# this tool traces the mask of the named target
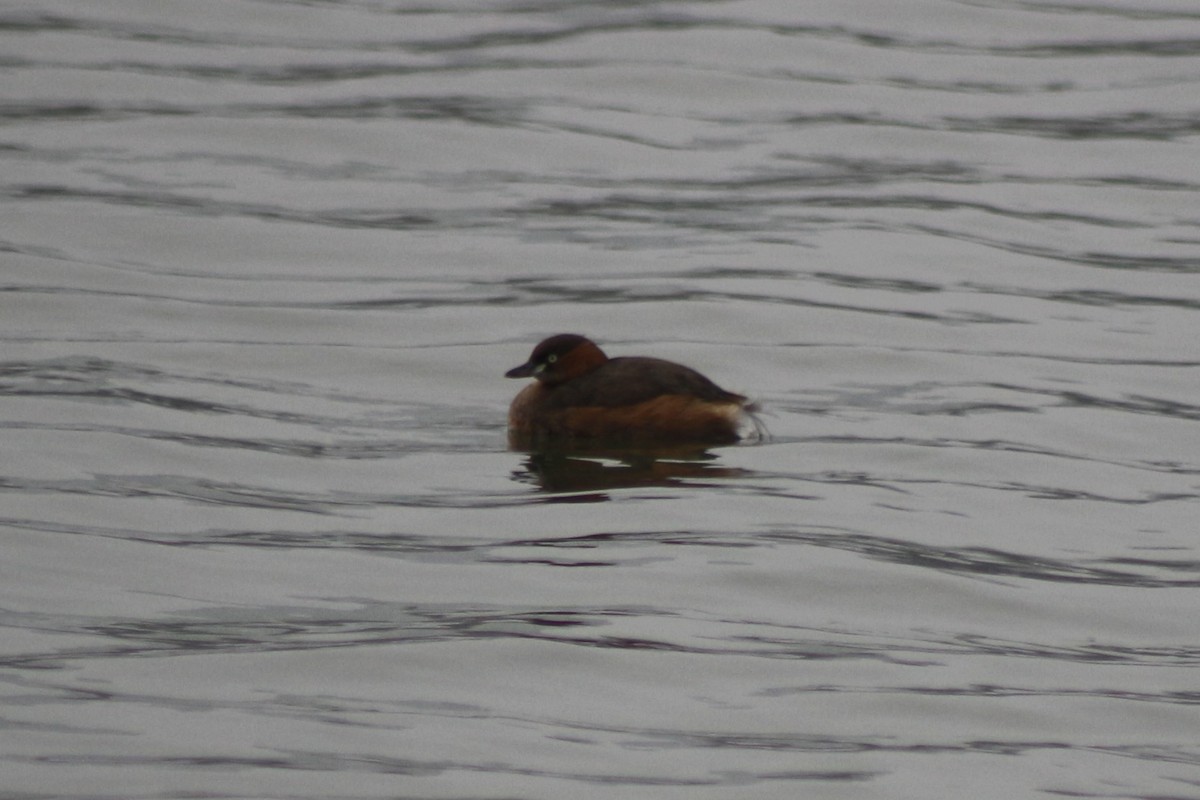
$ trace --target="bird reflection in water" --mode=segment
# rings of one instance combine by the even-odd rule
[[[527,453],[520,468],[513,472],[513,479],[534,485],[545,491],[557,493],[600,492],[613,489],[694,484],[699,481],[740,477],[749,474],[747,470],[720,465],[716,454],[703,446],[689,445],[670,446],[541,448],[533,450],[513,446]],[[574,495],[559,500],[590,501],[607,498],[602,495]]]

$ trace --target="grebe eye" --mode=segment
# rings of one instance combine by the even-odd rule
[[[546,361],[548,364],[552,364],[556,362],[559,357],[555,354],[551,354],[547,356]]]

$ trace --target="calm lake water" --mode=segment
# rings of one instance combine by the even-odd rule
[[[1200,798],[1200,7],[1194,0],[585,2],[330,0],[17,0],[0,9],[0,448],[0,794],[5,798],[688,798]],[[768,438],[697,453],[559,458],[508,451],[503,420],[520,382],[502,379],[543,335],[587,333],[614,355],[646,354],[681,361],[762,403]]]

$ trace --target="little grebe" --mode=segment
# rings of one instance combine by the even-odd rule
[[[739,428],[756,408],[744,396],[724,390],[695,370],[666,360],[646,357],[609,358],[594,342],[577,334],[558,334],[537,344],[527,362],[506,372],[508,378],[535,377],[536,381],[522,390],[511,403],[508,422],[510,441],[517,445],[567,440],[728,443],[740,439]]]

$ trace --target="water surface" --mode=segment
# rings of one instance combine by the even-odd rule
[[[1197,92],[1200,15],[1190,2],[895,2],[431,3],[226,0],[213,4],[49,1],[1,11],[0,258],[0,621],[4,793],[23,798],[1070,797],[1200,797],[1200,561],[1195,522],[1200,494]],[[507,450],[503,416],[518,383],[501,378],[545,334],[585,332],[611,352],[676,359],[761,402],[769,438],[693,453],[551,457]]]

